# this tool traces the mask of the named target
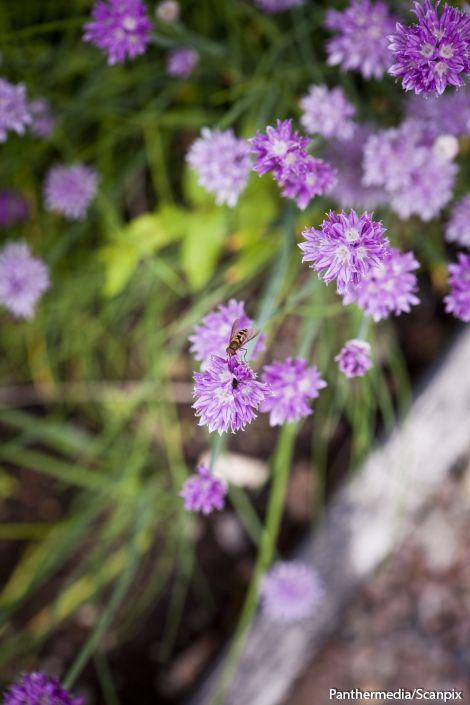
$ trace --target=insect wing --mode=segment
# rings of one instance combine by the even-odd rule
[[[245,344],[247,343],[254,338],[259,335],[259,331],[258,331],[254,329],[248,329],[247,332],[246,337]]]
[[[228,342],[230,343],[236,334],[241,328],[241,321],[238,317],[233,323],[231,330],[230,336]]]

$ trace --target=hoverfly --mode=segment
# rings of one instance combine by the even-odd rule
[[[226,353],[231,357],[235,355],[244,345],[259,334],[259,332],[253,329],[243,328],[240,327],[240,319],[236,319],[232,326],[228,347],[226,349]]]

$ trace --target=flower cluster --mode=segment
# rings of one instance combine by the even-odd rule
[[[311,266],[327,284],[336,279],[338,294],[345,294],[350,284],[356,285],[374,268],[382,263],[388,252],[388,241],[384,236],[385,231],[381,222],[373,220],[371,214],[364,212],[360,217],[353,209],[347,215],[344,211],[338,214],[331,211],[318,229],[314,228],[307,229],[302,233],[306,241],[299,244],[300,249],[304,252],[302,262],[312,262]]]
[[[351,119],[355,114],[355,108],[348,100],[342,88],[337,87],[330,90],[324,85],[314,85],[309,88],[309,93],[301,99],[300,106],[302,110],[301,123],[307,132],[311,134],[319,134],[326,138],[334,137],[340,140],[347,140],[351,138],[354,132],[354,123]]]
[[[123,63],[127,58],[133,59],[137,56],[145,53],[150,39],[151,24],[145,3],[141,0],[97,0],[92,11],[92,21],[84,26],[84,41],[93,44],[106,53],[108,65]]]
[[[285,197],[294,199],[300,209],[304,210],[313,197],[325,193],[334,185],[336,178],[336,173],[329,164],[308,154],[306,150],[309,143],[309,138],[301,136],[292,129],[292,120],[278,120],[276,127],[267,126],[265,134],[258,132],[251,140],[251,150],[255,158],[254,169],[261,175],[271,171],[274,178],[282,189],[282,193]]]
[[[376,322],[386,318],[391,314],[398,315],[404,312],[410,312],[411,306],[419,303],[416,293],[418,289],[417,278],[413,271],[420,267],[412,252],[402,253],[397,249],[391,248],[381,264],[373,269],[356,285],[351,285],[343,298],[343,304],[355,303],[369,316]]]
[[[454,205],[450,219],[445,228],[445,238],[450,242],[454,242],[463,247],[470,248],[470,195],[467,194]]]
[[[273,14],[285,11],[294,7],[299,6],[303,4],[304,0],[255,0],[255,4],[261,9],[268,13]]]
[[[75,697],[62,687],[58,679],[49,677],[39,672],[31,672],[33,673],[24,674],[18,682],[10,687],[6,693],[3,701],[3,705],[83,705],[85,700],[81,697]]]
[[[337,36],[327,40],[328,65],[339,65],[346,70],[355,70],[360,72],[364,78],[368,79],[372,77],[381,78],[390,65],[390,54],[387,47],[387,37],[394,29],[394,20],[390,14],[388,5],[380,0],[351,0],[347,9],[341,12],[333,9],[328,10],[326,17],[326,27],[331,30],[337,32]]]
[[[431,142],[442,134],[458,136],[470,134],[470,90],[466,86],[454,91],[446,91],[442,96],[417,94],[409,94],[406,107],[408,116],[419,120],[427,139]]]
[[[46,206],[49,211],[60,213],[70,220],[80,220],[84,218],[91,202],[95,195],[98,184],[98,178],[95,170],[80,164],[68,167],[64,166],[57,166],[52,168],[47,175],[44,188]]]
[[[168,52],[167,58],[166,69],[169,76],[176,77],[187,78],[192,74],[199,62],[199,54],[195,49],[188,47],[179,47]]]
[[[470,255],[459,253],[457,263],[450,264],[448,268],[449,274],[450,293],[444,299],[446,311],[465,322],[470,322]]]
[[[290,623],[310,617],[319,606],[324,596],[324,588],[317,574],[306,565],[299,561],[280,562],[275,563],[262,579],[260,589],[262,611],[266,616],[274,621],[284,623]]]
[[[245,140],[237,138],[231,129],[224,131],[203,128],[200,137],[192,144],[187,155],[187,162],[197,173],[200,185],[216,196],[216,202],[219,206],[224,203],[232,207],[236,205],[239,195],[246,187],[251,168],[250,151],[249,145]]]
[[[346,377],[351,378],[362,376],[371,368],[373,364],[370,356],[371,350],[370,346],[366,341],[355,339],[350,339],[344,346],[335,358],[340,370]]]
[[[33,318],[37,301],[50,286],[48,269],[41,259],[32,256],[27,244],[23,242],[11,243],[6,244],[0,252],[0,304],[9,310],[15,318],[26,319]]]
[[[454,7],[445,4],[441,13],[438,12],[439,1],[426,0],[414,3],[414,12],[418,21],[409,27],[397,22],[395,33],[389,37],[389,46],[395,62],[388,71],[391,75],[401,79],[404,90],[412,90],[416,93],[434,93],[440,96],[449,85],[456,86],[464,85],[463,74],[470,70],[469,48],[470,42],[470,16]]]
[[[29,216],[29,209],[28,204],[22,195],[18,192],[12,189],[2,189],[0,192],[0,228],[6,228],[25,221]]]
[[[197,473],[193,475],[185,482],[179,495],[184,499],[185,510],[193,512],[198,512],[208,516],[214,509],[221,511],[225,505],[225,500],[227,493],[227,486],[225,482],[217,477],[204,465],[200,465],[197,469]]]
[[[282,425],[287,422],[293,422],[311,414],[312,410],[308,404],[309,400],[319,397],[319,390],[327,386],[315,365],[309,367],[307,361],[301,358],[288,358],[282,362],[275,362],[264,367],[262,379],[271,392],[261,404],[260,411],[270,413],[270,426]]]
[[[26,95],[26,87],[22,84],[14,85],[4,79],[0,78],[0,143],[6,142],[9,131],[13,131],[20,135],[24,134],[27,126],[31,123],[32,119]]]

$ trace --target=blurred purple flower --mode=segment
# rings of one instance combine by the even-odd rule
[[[29,215],[29,209],[28,204],[22,194],[12,189],[7,188],[0,190],[0,228],[6,228],[22,222],[28,219]]]
[[[231,298],[227,304],[221,304],[214,310],[208,313],[194,329],[194,333],[189,337],[190,345],[190,352],[194,355],[195,359],[201,362],[201,370],[206,369],[212,355],[224,355],[228,344],[233,323],[236,319],[240,319],[240,327],[249,329],[253,327],[254,321],[245,314],[245,303]],[[253,353],[255,359],[265,348],[265,336],[261,333],[257,338]]]
[[[188,78],[199,63],[199,54],[196,50],[189,47],[179,47],[168,52],[167,57],[166,69],[169,76],[176,77]]]
[[[152,26],[148,16],[146,4],[140,0],[97,0],[92,11],[92,21],[84,25],[84,42],[90,42],[106,53],[108,65],[123,63],[127,58],[133,59],[137,56],[145,53],[150,39],[150,31]]]
[[[275,362],[263,368],[262,380],[270,390],[270,395],[261,403],[260,411],[270,413],[270,426],[282,425],[287,422],[296,421],[312,413],[308,401],[319,396],[319,390],[327,386],[326,382],[322,379],[316,365],[309,367],[307,361],[300,358],[294,359],[289,357],[282,362]]]
[[[17,318],[30,319],[34,317],[37,302],[50,285],[48,269],[42,260],[31,255],[28,245],[23,242],[8,242],[0,252],[0,304],[6,308]]]
[[[57,678],[51,678],[39,672],[24,674],[16,684],[12,685],[6,693],[4,698],[3,705],[83,705],[84,701],[83,697],[74,697],[66,690],[61,685]]]
[[[48,138],[53,132],[56,122],[55,117],[53,116],[49,102],[42,98],[40,98],[33,101],[29,104],[32,120],[30,127],[31,132],[36,136],[42,138]]]
[[[470,248],[470,194],[467,194],[454,204],[450,219],[445,228],[445,237],[447,241],[456,243],[463,247]]]
[[[254,0],[255,4],[261,9],[268,13],[273,14],[285,11],[294,7],[301,6],[305,0]]]
[[[340,370],[346,377],[351,378],[365,375],[365,374],[373,365],[370,355],[370,346],[366,341],[355,339],[350,339],[344,346],[335,358],[338,364]]]
[[[387,47],[388,41],[388,35],[394,30],[394,20],[390,14],[388,5],[380,0],[376,2],[369,0],[351,0],[350,4],[344,12],[331,9],[327,11],[326,20],[326,27],[339,33],[327,41],[328,65],[341,65],[344,70],[358,70],[367,80],[372,77],[381,78],[391,63],[391,56]]]
[[[324,588],[317,574],[305,564],[299,561],[279,562],[272,566],[262,579],[260,589],[261,607],[264,614],[272,620],[286,624],[308,618],[317,610],[324,596]]]
[[[343,301],[344,305],[354,303],[376,322],[386,318],[391,314],[399,315],[403,312],[410,313],[410,307],[419,303],[416,293],[418,289],[417,278],[413,271],[420,267],[412,252],[404,253],[392,247],[381,265],[375,268],[356,286],[350,286],[345,295]]]
[[[470,254],[458,253],[458,262],[448,265],[450,292],[444,299],[446,312],[451,314],[465,322],[470,322]]]
[[[175,0],[162,0],[162,2],[159,2],[156,7],[155,12],[157,19],[163,22],[167,23],[171,23],[176,22],[179,18],[181,10],[180,3]]]
[[[30,124],[32,120],[26,94],[26,87],[22,84],[14,85],[4,79],[0,78],[0,143],[7,141],[8,131],[13,131],[20,135],[25,134],[26,126]]]
[[[283,177],[278,183],[282,188],[281,192],[284,197],[294,199],[299,209],[304,210],[315,196],[321,195],[327,193],[335,184],[337,175],[336,170],[331,167],[331,165],[320,159],[317,159],[307,154],[294,168],[285,171]]]
[[[389,47],[396,62],[388,69],[391,75],[401,79],[404,90],[414,90],[417,94],[431,92],[441,95],[448,85],[460,86],[464,83],[462,74],[469,71],[470,16],[454,7],[445,4],[440,16],[437,9],[440,1],[424,0],[424,2],[415,2],[413,11],[419,21],[408,27],[400,23],[396,23],[396,30],[389,38]]]
[[[251,169],[250,147],[247,141],[236,137],[231,129],[224,131],[203,128],[200,137],[193,142],[187,155],[187,162],[197,172],[200,185],[208,191],[216,196],[216,202],[219,206],[224,203],[232,207],[236,205],[240,193],[245,189]]]
[[[276,127],[266,126],[266,134],[258,132],[250,141],[251,145],[251,151],[255,158],[254,170],[261,175],[271,171],[277,180],[282,179],[285,174],[306,157],[306,148],[310,141],[308,137],[299,136],[298,132],[292,130],[292,119],[282,121],[278,119]]]
[[[309,93],[300,100],[300,106],[303,112],[300,121],[307,132],[311,134],[319,134],[326,138],[334,137],[340,140],[348,140],[353,136],[355,124],[351,118],[355,115],[356,109],[347,99],[343,89],[339,86],[329,90],[325,85],[314,85],[309,88]]]
[[[446,91],[442,96],[409,94],[406,107],[408,116],[420,120],[427,137],[430,143],[441,134],[450,134],[458,137],[470,134],[470,92],[466,86],[452,92]]]
[[[199,512],[205,515],[211,514],[214,509],[221,511],[224,508],[227,491],[227,486],[224,481],[214,476],[212,472],[204,465],[198,465],[197,472],[186,480],[180,493],[180,495],[184,500],[185,509],[192,512]]]
[[[303,235],[306,241],[298,245],[304,253],[302,262],[312,262],[311,266],[327,284],[336,278],[338,294],[344,294],[350,284],[357,284],[375,267],[382,263],[388,252],[388,240],[384,236],[385,230],[380,221],[374,221],[371,214],[365,212],[360,216],[353,209],[347,215],[344,211],[338,214],[331,211],[321,225],[320,229],[312,228],[304,230]]]
[[[233,433],[242,429],[256,417],[256,412],[260,404],[268,393],[266,385],[256,379],[256,375],[247,364],[241,361],[235,356],[228,360],[218,356],[213,355],[204,372],[194,374],[195,382],[194,394],[196,401],[193,406],[199,419],[199,425],[207,425],[210,432],[217,431],[220,435],[230,429]]]
[[[98,184],[98,178],[95,170],[80,164],[72,166],[58,166],[51,168],[46,177],[44,189],[46,208],[50,211],[62,214],[70,220],[82,220],[85,216],[89,206],[96,193]]]

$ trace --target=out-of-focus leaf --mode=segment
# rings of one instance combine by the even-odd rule
[[[226,233],[226,221],[224,213],[220,208],[205,212],[192,214],[188,222],[188,228],[183,241],[181,255],[182,266],[192,289],[196,291],[200,289],[208,282],[214,271],[223,245]]]
[[[105,281],[103,289],[105,296],[112,297],[119,293],[127,284],[139,262],[139,254],[134,245],[120,239],[113,244],[102,249],[100,255],[105,267]]]
[[[183,191],[185,198],[190,204],[199,208],[213,208],[215,201],[214,196],[210,194],[198,184],[197,176],[193,170],[188,168],[185,171],[183,178]]]
[[[241,196],[235,211],[235,215],[239,228],[249,230],[257,230],[265,228],[278,214],[279,204],[279,200],[273,188],[274,183],[270,180],[252,176],[246,191]]]

